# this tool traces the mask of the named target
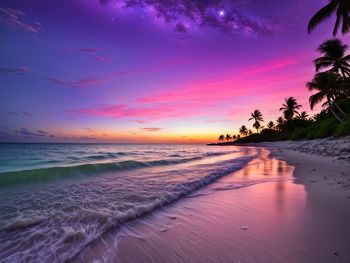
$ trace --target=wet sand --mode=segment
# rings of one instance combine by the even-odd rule
[[[108,233],[101,239],[86,248],[76,261],[99,262],[264,262],[350,262],[350,191],[347,186],[350,182],[350,164],[322,158],[275,147],[270,149],[273,156],[263,155],[260,159],[253,161],[243,169],[223,178],[190,196],[140,219],[128,223],[119,229]],[[230,189],[230,182],[248,179],[256,178],[256,184],[238,189]],[[268,177],[268,182],[261,183],[260,178]]]

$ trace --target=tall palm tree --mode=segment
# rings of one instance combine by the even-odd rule
[[[220,135],[218,138],[219,141],[224,141],[225,137],[224,135]]]
[[[346,113],[342,110],[336,102],[336,100],[341,94],[341,90],[338,89],[339,77],[336,73],[330,72],[323,72],[315,75],[314,79],[310,82],[307,83],[307,88],[308,86],[309,91],[316,91],[318,92],[310,96],[309,101],[311,110],[316,104],[321,103],[326,98],[326,102],[321,106],[328,107],[336,119],[341,122],[347,117]],[[334,111],[334,107],[336,107],[342,116],[340,116]]]
[[[350,76],[350,54],[345,55],[346,49],[347,51],[348,46],[344,44],[338,39],[331,39],[325,41],[318,47],[317,51],[319,51],[323,56],[318,58],[313,61],[316,68],[316,72],[319,72],[323,68],[331,68],[328,70],[341,74],[345,78]]]
[[[301,105],[298,104],[296,99],[294,97],[290,97],[285,99],[285,102],[280,109],[280,111],[283,111],[284,117],[287,121],[291,121],[296,113],[297,115],[298,113],[297,109],[301,108]]]
[[[302,120],[307,120],[308,115],[309,116],[306,111],[303,111],[298,114],[298,118]]]
[[[318,11],[310,20],[308,24],[308,31],[309,33],[319,24],[324,20],[328,18],[334,13],[336,13],[336,21],[333,30],[333,35],[334,37],[337,33],[341,24],[342,24],[342,34],[346,34],[350,29],[350,0],[330,0],[330,2],[325,6]]]
[[[272,129],[274,129],[275,125],[273,121],[271,121],[267,124],[267,128]]]
[[[244,137],[248,135],[248,130],[246,126],[244,125],[242,125],[239,130],[239,133]]]
[[[232,138],[230,134],[226,134],[225,140],[226,139],[228,141],[230,141]]]
[[[258,134],[259,130],[259,129],[261,126],[260,122],[264,122],[263,121],[262,113],[258,110],[253,110],[255,111],[251,113],[251,118],[247,121],[254,120],[254,122],[253,126],[257,131]]]

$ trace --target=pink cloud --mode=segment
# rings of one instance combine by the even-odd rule
[[[244,74],[249,75],[261,73],[278,69],[284,68],[293,65],[297,64],[303,60],[306,56],[302,54],[303,55],[299,55],[291,57],[282,58],[274,60],[269,61],[261,65],[257,66],[250,67],[242,71],[241,74]]]
[[[91,86],[100,86],[109,82],[116,79],[126,77],[141,75],[155,72],[163,70],[172,67],[181,65],[187,63],[187,60],[180,60],[176,61],[170,61],[161,63],[148,67],[133,69],[122,71],[117,71],[103,76],[93,77],[84,78],[79,80],[68,80],[56,77],[50,77],[45,79],[56,85],[66,86],[67,87],[83,89],[87,88]]]
[[[292,81],[296,79],[296,75],[274,74],[269,75],[268,73],[274,73],[275,70],[284,68],[300,63],[305,58],[304,54],[296,57],[277,59],[258,66],[250,67],[237,72],[233,72],[229,75],[194,82],[192,84],[169,91],[157,93],[135,99],[137,103],[150,103],[184,101],[206,101],[211,102],[215,101],[230,100],[235,97],[249,94],[265,88],[270,89],[274,85]],[[263,75],[257,75],[262,73],[266,73]],[[247,79],[247,75],[252,77],[248,78]]]
[[[145,131],[152,132],[156,132],[162,130],[162,128],[152,127],[148,127],[144,128],[141,128]]]
[[[129,106],[124,104],[110,105],[102,105],[92,108],[78,109],[74,109],[68,110],[68,112],[91,116],[98,116],[118,118],[134,118],[136,117],[140,119],[144,122],[146,120],[152,120],[168,118],[188,117],[197,116],[201,113],[196,110],[200,109],[204,106],[196,103],[187,103],[189,104],[181,103],[176,104],[161,104],[151,105]],[[210,105],[206,105],[206,107],[210,107]]]

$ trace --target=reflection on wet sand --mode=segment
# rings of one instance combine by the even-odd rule
[[[126,224],[119,230],[104,236],[102,241],[98,242],[86,249],[79,259],[91,262],[95,259],[108,259],[107,263],[116,260],[120,262],[153,262],[259,262],[262,259],[267,259],[263,262],[280,262],[281,257],[288,262],[295,262],[295,256],[289,248],[302,249],[294,237],[300,234],[300,222],[305,206],[305,192],[302,185],[297,185],[292,182],[292,176],[293,168],[284,162],[269,156],[269,151],[261,149],[260,156],[252,161],[242,169],[223,178],[196,193],[195,197],[187,198],[138,220]],[[249,182],[255,186],[236,188],[241,184]]]

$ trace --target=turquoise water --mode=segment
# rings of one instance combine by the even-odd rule
[[[0,144],[0,257],[2,262],[64,262],[71,259],[87,246],[111,228],[115,228],[126,222],[186,196],[206,185],[245,166],[249,161],[260,156],[260,149],[247,147],[223,147],[195,145],[97,144]],[[230,185],[230,189],[248,186],[254,182],[248,180]]]

